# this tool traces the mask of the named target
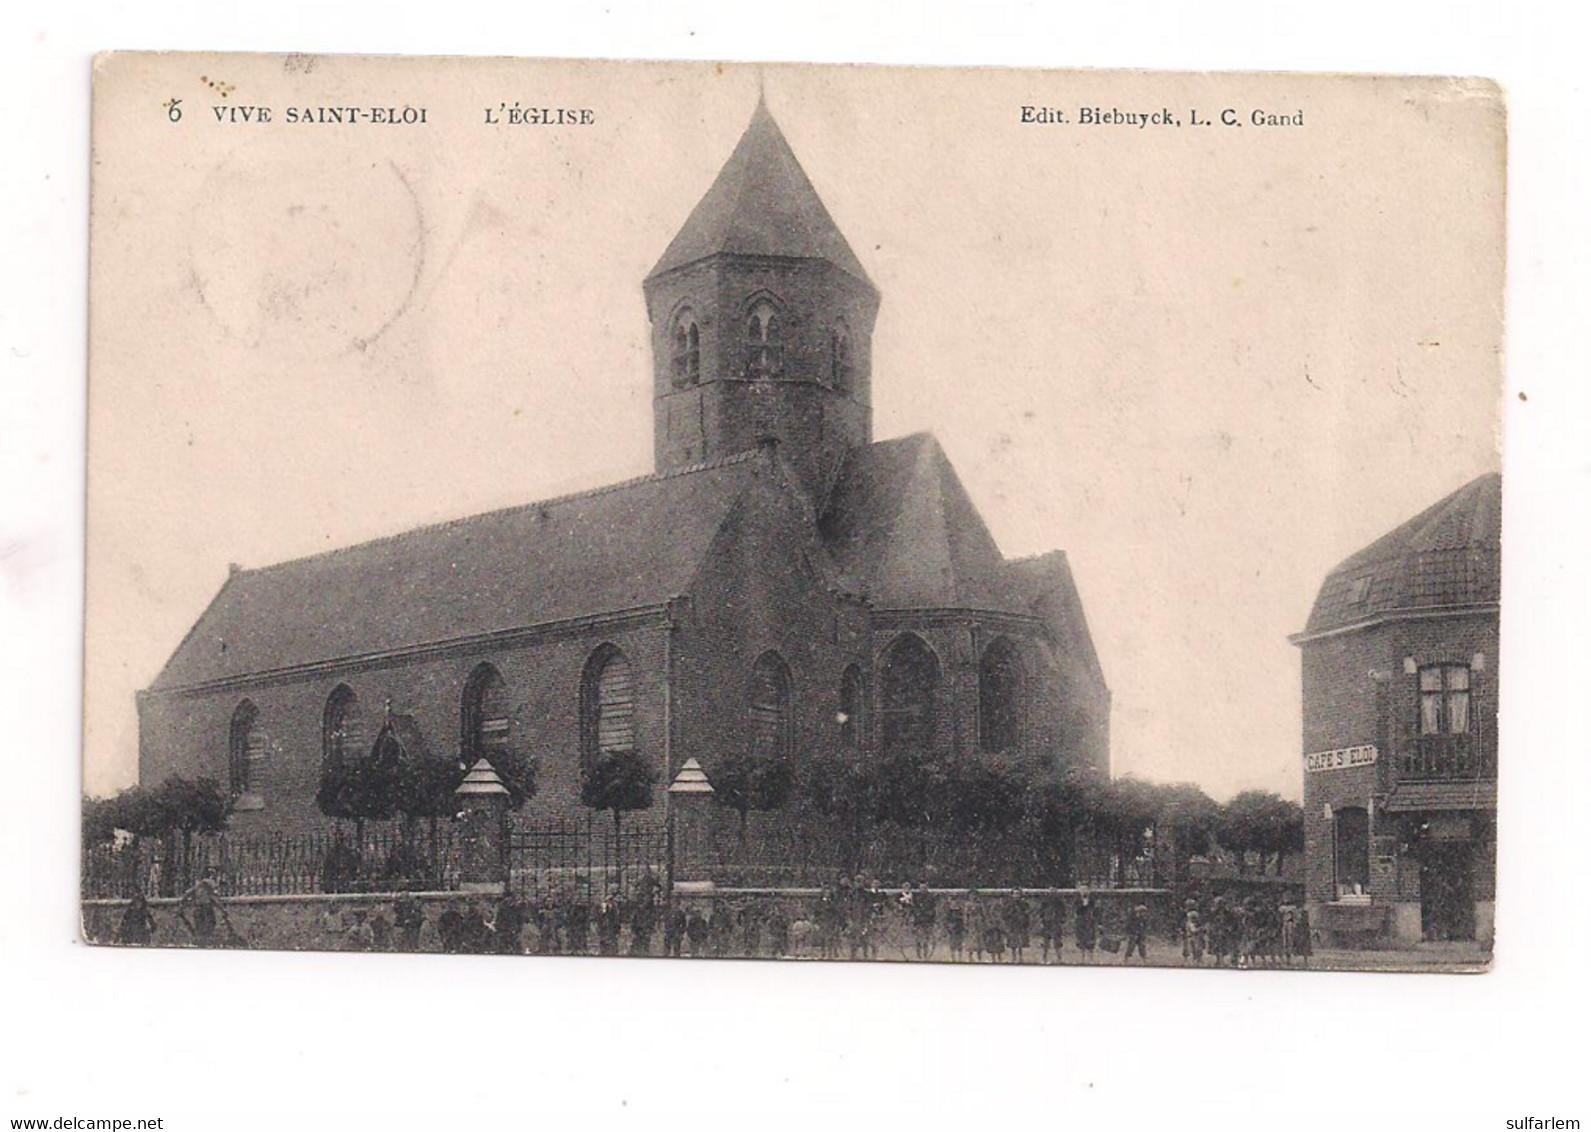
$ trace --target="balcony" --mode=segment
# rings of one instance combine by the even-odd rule
[[[1413,747],[1400,753],[1398,765],[1400,778],[1406,780],[1463,780],[1492,779],[1496,777],[1495,753],[1469,734],[1434,734],[1416,736]]]

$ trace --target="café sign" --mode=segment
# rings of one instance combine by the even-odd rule
[[[1305,754],[1304,759],[1306,772],[1315,772],[1373,765],[1378,759],[1378,748],[1372,744]]]

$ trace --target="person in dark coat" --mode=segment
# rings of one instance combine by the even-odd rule
[[[420,902],[410,893],[405,892],[399,896],[394,906],[394,920],[397,933],[397,945],[401,950],[413,952],[419,950],[421,933],[424,922],[424,913]]]
[[[787,956],[790,952],[790,944],[791,924],[789,916],[781,904],[776,900],[769,911],[766,924],[769,950],[770,955],[777,958]]]
[[[526,918],[525,907],[512,892],[506,892],[498,904],[494,921],[496,950],[502,954],[523,954],[523,930]]]
[[[372,937],[373,950],[386,951],[390,949],[392,938],[392,923],[381,910],[376,910],[371,915],[369,921]]]
[[[909,918],[914,942],[914,952],[917,959],[922,960],[930,959],[933,953],[938,912],[938,896],[924,887],[914,892],[909,914]]]
[[[477,901],[472,900],[463,914],[459,940],[460,951],[472,954],[484,954],[492,952],[495,948],[493,928],[488,921],[485,908]]]
[[[1042,898],[1039,909],[1041,956],[1043,962],[1049,963],[1052,951],[1058,963],[1064,944],[1065,916],[1064,904],[1059,896],[1051,894]]]
[[[149,945],[153,940],[156,928],[154,919],[147,900],[142,894],[134,894],[122,917],[116,938],[118,943],[126,945]]]
[[[680,958],[687,932],[687,915],[683,908],[677,903],[666,909],[664,921],[664,946],[666,957]]]
[[[599,906],[596,919],[599,955],[612,956],[617,954],[619,938],[622,926],[622,910],[619,899],[616,893],[609,891]]]
[[[1205,926],[1207,942],[1214,966],[1220,968],[1231,954],[1233,924],[1231,910],[1224,895],[1217,895],[1212,899]]]
[[[586,955],[589,950],[590,908],[585,899],[576,896],[566,908],[565,915],[564,933],[569,952],[576,955]]]
[[[1300,906],[1297,911],[1297,924],[1295,934],[1295,953],[1299,958],[1303,966],[1307,968],[1313,953],[1311,924],[1307,906]]]
[[[741,953],[748,957],[756,957],[761,953],[763,920],[758,908],[749,905],[742,908],[739,918],[741,938]]]
[[[1031,946],[1031,912],[1026,898],[1018,890],[1013,892],[1003,906],[1002,914],[1006,935],[1006,942],[1012,952],[1012,962],[1017,963],[1025,962],[1025,950]]]
[[[1132,906],[1128,913],[1125,926],[1126,943],[1122,960],[1124,964],[1130,961],[1136,949],[1142,961],[1147,962],[1146,940],[1148,931],[1148,907],[1140,903]]]
[[[710,930],[710,923],[700,910],[694,908],[686,915],[685,934],[689,942],[692,958],[706,957]]]
[[[455,904],[450,903],[439,917],[437,926],[439,939],[442,949],[449,953],[458,953],[463,949],[464,917]]]
[[[218,916],[223,915],[215,869],[211,868],[181,896],[181,906],[191,913],[190,925],[195,944],[202,947],[214,946],[218,923]]]
[[[657,892],[656,886],[647,887],[644,882],[637,887],[630,912],[630,935],[628,953],[632,956],[645,956],[650,955],[658,917]]]
[[[1074,921],[1074,938],[1085,964],[1092,962],[1098,941],[1098,912],[1090,891],[1086,886],[1079,886],[1079,896]]]
[[[952,962],[962,962],[963,953],[966,931],[966,914],[960,903],[953,903],[946,909],[944,917],[945,934]]]
[[[713,908],[709,923],[709,949],[714,958],[726,958],[732,950],[736,924],[735,909],[727,903],[717,902]]]

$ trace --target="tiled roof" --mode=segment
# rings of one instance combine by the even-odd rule
[[[826,260],[871,286],[863,267],[822,202],[766,106],[760,101],[747,129],[705,196],[701,199],[650,274],[650,278],[717,253]]]
[[[1002,556],[939,443],[928,433],[921,433],[857,448],[848,455],[819,526],[826,546],[849,585],[859,589],[879,608],[972,608],[1021,613],[1032,612],[1019,587],[1013,583]]]
[[[1328,575],[1317,596],[1304,634],[1323,632],[1394,613],[1498,602],[1500,590],[1500,544],[1501,476],[1492,473],[1472,481],[1339,564]]]
[[[685,593],[714,536],[767,457],[755,450],[719,461],[549,501],[469,517],[330,552],[231,575],[152,685],[159,690],[349,657],[387,652],[660,603]]]
[[[1008,561],[1006,568],[1008,576],[1029,609],[1046,622],[1054,635],[1083,666],[1094,680],[1103,687],[1106,680],[1090,632],[1082,603],[1065,552],[1057,550],[1040,555]]]
[[[1402,782],[1384,803],[1384,809],[1393,812],[1415,812],[1495,808],[1497,804],[1497,783],[1493,780],[1468,780],[1460,781]]]

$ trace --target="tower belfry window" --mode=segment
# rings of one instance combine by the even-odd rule
[[[763,300],[755,304],[748,313],[745,326],[746,376],[753,379],[779,377],[782,372],[782,327],[779,313],[771,301]]]
[[[700,333],[698,324],[692,312],[686,308],[675,317],[671,335],[671,375],[676,388],[694,384],[700,380]]]

